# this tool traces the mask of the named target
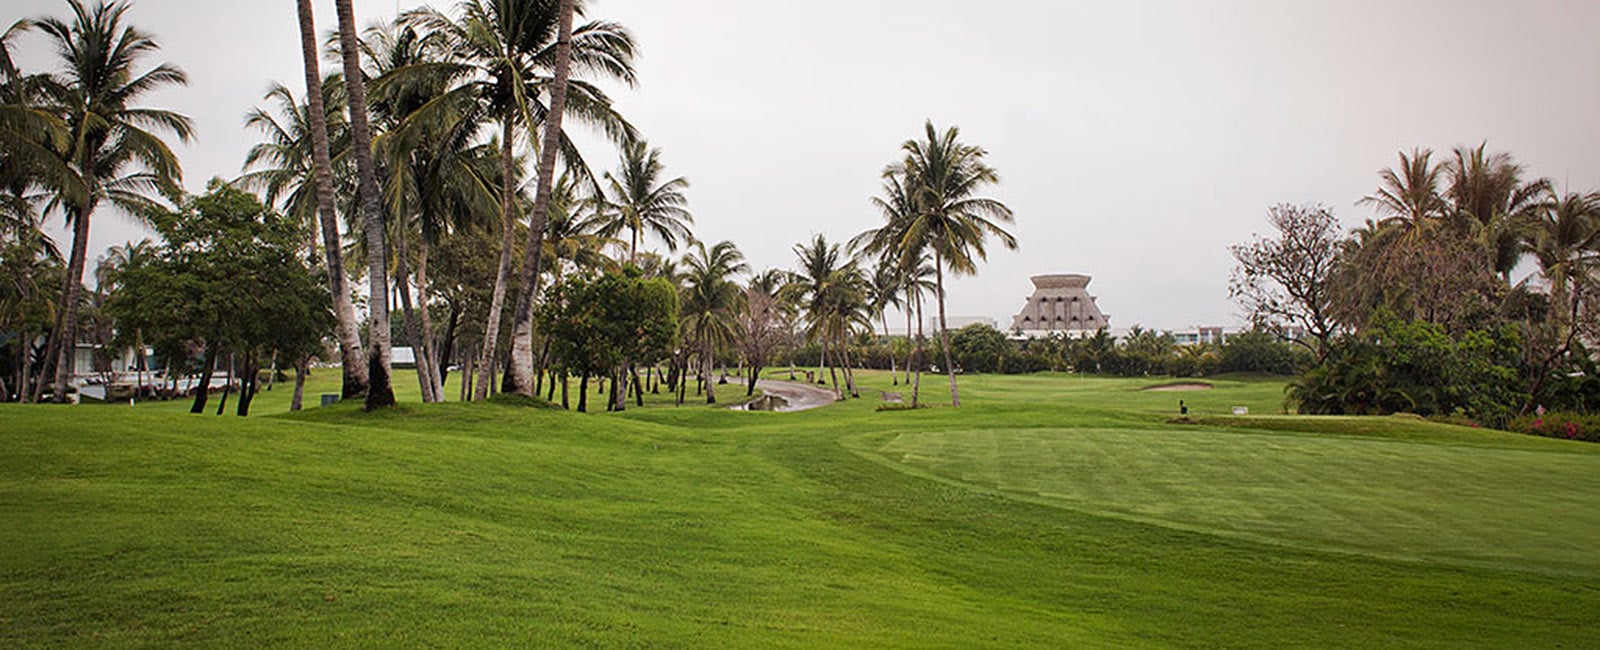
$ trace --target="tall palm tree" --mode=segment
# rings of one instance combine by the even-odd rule
[[[714,359],[718,348],[734,340],[737,335],[739,311],[743,308],[743,290],[732,276],[747,269],[743,256],[731,242],[721,241],[708,248],[701,242],[696,242],[684,259],[685,269],[682,306],[682,314],[699,360],[701,377],[705,384],[707,404],[715,403],[715,381],[711,378]]]
[[[675,251],[680,240],[686,242],[693,240],[689,227],[693,222],[684,192],[690,185],[682,176],[664,180],[659,148],[650,148],[644,140],[636,140],[623,146],[617,175],[606,172],[604,176],[608,190],[605,234],[615,236],[623,230],[629,231],[628,263],[636,263],[640,234],[652,233],[664,243],[669,251]]]
[[[561,127],[567,102],[572,63],[572,26],[575,0],[559,0],[553,78],[550,85],[550,102],[544,118],[540,158],[536,176],[535,198],[527,237],[516,309],[513,322],[510,375],[513,392],[534,397],[536,388],[533,354],[534,302],[539,282],[543,248],[542,241],[547,227],[553,179],[559,146],[562,138]],[[625,405],[625,390],[619,391],[613,386],[615,401],[618,409]]]
[[[901,257],[914,257],[926,249],[933,254],[940,337],[951,388],[952,406],[959,406],[960,400],[949,347],[944,280],[946,270],[958,275],[976,273],[976,261],[986,259],[986,241],[992,236],[1009,249],[1017,248],[1016,239],[999,225],[1013,222],[1012,210],[999,200],[977,195],[982,188],[999,182],[998,173],[983,161],[986,151],[978,146],[961,143],[957,126],[939,132],[929,120],[922,140],[908,140],[902,144],[903,160],[884,169],[885,177],[899,177],[911,201],[912,215],[901,230]]]
[[[395,405],[391,381],[391,361],[386,228],[373,156],[366,87],[361,68],[360,50],[351,0],[336,0],[340,51],[346,83],[351,130],[351,148],[354,153],[358,179],[359,209],[367,252],[369,291],[369,334],[368,367],[369,382],[365,405],[366,411]]]
[[[88,8],[79,0],[67,0],[73,14],[71,22],[45,17],[33,23],[54,44],[62,68],[49,85],[49,100],[70,135],[57,154],[72,174],[69,181],[50,188],[56,192],[52,204],[73,224],[73,241],[62,292],[59,320],[50,345],[55,364],[54,399],[66,400],[66,387],[73,372],[74,344],[91,219],[102,201],[116,205],[137,218],[154,210],[158,202],[148,195],[152,190],[174,195],[181,175],[178,159],[158,133],[168,133],[186,143],[192,136],[192,123],[187,117],[168,110],[133,106],[142,96],[166,86],[187,84],[185,72],[166,62],[139,73],[135,68],[143,58],[159,49],[158,43],[141,31],[122,22],[130,6],[124,2],[98,3]]]
[[[420,34],[413,25],[398,22],[369,29],[363,48],[373,89],[373,111],[381,132],[375,145],[382,162],[385,206],[391,219],[390,232],[394,242],[397,282],[407,327],[418,348],[417,368],[424,401],[443,401],[442,374],[433,334],[427,273],[430,248],[453,229],[490,226],[498,209],[493,179],[499,163],[496,148],[480,143],[484,123],[476,118],[476,108],[467,96],[445,94],[452,81],[448,74],[424,74],[417,71],[440,70],[431,64],[444,60],[446,43],[439,33]],[[413,310],[410,289],[414,281],[419,308]]]
[[[583,13],[583,2],[574,2],[566,11],[545,0],[464,0],[457,5],[458,21],[428,7],[407,13],[402,19],[426,31],[443,33],[452,46],[451,59],[437,66],[447,67],[458,83],[449,93],[473,97],[483,114],[499,123],[502,178],[508,179],[501,189],[502,244],[479,363],[478,399],[486,398],[498,344],[500,320],[511,272],[513,241],[519,219],[515,179],[522,177],[513,167],[522,133],[555,116],[551,106],[539,102],[540,93],[563,85],[562,120],[571,117],[598,126],[612,138],[620,140],[634,138],[633,128],[612,109],[609,99],[597,87],[583,79],[568,78],[562,85],[553,81],[557,50],[570,46],[567,65],[582,76],[600,76],[634,84],[632,36],[623,26],[596,20],[570,30],[570,37],[561,38],[562,17]],[[549,131],[561,137],[559,151],[572,167],[581,167],[581,156],[557,127]],[[531,338],[531,281],[522,292],[528,294],[529,309],[517,309],[517,328],[526,313]],[[524,271],[533,271],[537,257],[524,259]],[[552,147],[543,147],[540,155],[556,153]]]
[[[800,268],[791,275],[791,281],[782,289],[781,296],[798,307],[805,322],[807,339],[818,342],[821,349],[821,361],[827,367],[837,399],[844,397],[838,382],[838,369],[842,362],[846,367],[846,390],[856,394],[847,362],[840,358],[848,355],[844,348],[847,336],[858,320],[851,313],[864,303],[864,282],[854,262],[842,257],[838,244],[830,244],[823,235],[817,234],[810,242],[796,245],[794,249]]]
[[[250,148],[245,161],[246,173],[239,179],[245,186],[262,190],[268,203],[283,203],[285,214],[299,221],[317,224],[327,273],[342,361],[342,398],[351,399],[365,394],[369,375],[359,335],[359,326],[346,276],[334,194],[330,128],[344,135],[345,127],[342,77],[335,75],[325,84],[318,63],[314,17],[310,0],[297,0],[306,96],[305,104],[297,104],[289,88],[274,84],[265,97],[278,102],[278,116],[257,107],[247,114],[246,125],[263,133],[267,140]]]

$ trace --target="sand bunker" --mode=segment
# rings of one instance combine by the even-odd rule
[[[1213,388],[1211,384],[1196,382],[1186,382],[1182,383],[1176,383],[1153,386],[1142,389],[1142,391],[1176,392],[1181,391],[1190,391],[1209,390]]]

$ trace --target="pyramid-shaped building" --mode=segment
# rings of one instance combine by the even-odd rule
[[[1030,277],[1035,288],[1020,312],[1013,317],[1011,329],[1026,336],[1039,337],[1055,333],[1062,333],[1074,336],[1090,333],[1109,326],[1109,319],[1097,306],[1095,297],[1085,290],[1092,277],[1080,274],[1049,274]]]

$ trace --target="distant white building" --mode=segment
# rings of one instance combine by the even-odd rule
[[[990,317],[978,316],[947,316],[946,321],[949,331],[956,331],[968,326],[979,324],[998,329],[996,320]],[[939,330],[939,320],[937,316],[927,318],[927,330],[936,334]]]

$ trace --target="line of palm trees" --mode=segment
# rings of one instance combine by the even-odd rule
[[[573,24],[585,9],[581,0],[463,0],[448,13],[424,7],[358,33],[349,0],[336,1],[338,33],[320,42],[310,1],[297,0],[305,92],[274,84],[245,123],[263,135],[234,184],[257,191],[306,229],[306,249],[324,265],[333,302],[346,398],[364,395],[368,409],[391,405],[390,300],[399,305],[401,330],[416,348],[418,383],[425,401],[441,401],[449,360],[468,338],[457,338],[457,321],[475,319],[476,353],[464,355],[463,398],[482,399],[495,390],[533,395],[552,360],[537,340],[533,316],[543,280],[636,266],[680,285],[684,344],[672,363],[684,375],[692,359],[703,382],[715,361],[733,352],[753,367],[773,361],[794,323],[820,348],[837,394],[858,396],[848,343],[898,306],[918,322],[918,344],[903,363],[907,373],[924,366],[921,327],[924,297],[934,295],[944,337],[945,275],[974,272],[991,236],[1010,248],[1017,243],[999,224],[1011,221],[1010,209],[978,192],[999,180],[980,148],[959,142],[957,130],[926,127],[926,137],[905,142],[902,158],[884,169],[884,195],[873,199],[885,223],[851,241],[849,258],[822,237],[795,247],[799,271],[764,271],[741,283],[734,277],[749,270],[733,244],[696,242],[683,177],[668,177],[659,154],[613,106],[600,83],[636,84],[634,36],[623,26],[602,19]],[[91,217],[106,203],[140,220],[180,197],[181,169],[168,143],[193,138],[193,124],[178,112],[139,105],[153,91],[187,82],[183,71],[168,63],[148,64],[159,45],[126,21],[128,3],[66,0],[72,17],[19,21],[0,37],[0,209],[5,239],[9,264],[28,259],[45,266],[60,255],[38,231],[43,214],[61,213],[73,227],[73,242],[61,272],[29,274],[58,283],[45,350],[24,366],[47,365],[52,381],[33,381],[33,400],[53,384],[53,397],[64,400],[71,375]],[[28,74],[16,68],[9,53],[15,39],[30,31],[45,35],[60,55],[57,73]],[[565,131],[565,121],[600,131],[619,147],[618,168],[597,175]],[[472,295],[487,287],[480,299],[452,312],[441,342],[430,308],[443,293]],[[487,278],[458,262],[463,247],[496,260]],[[672,252],[689,247],[680,260],[648,250],[650,240]],[[447,252],[444,266],[429,265],[435,251]],[[953,403],[960,404],[947,351]],[[323,58],[340,62],[336,71],[322,71]],[[363,297],[368,317],[363,325],[356,314]],[[365,275],[364,297],[350,282]]]

